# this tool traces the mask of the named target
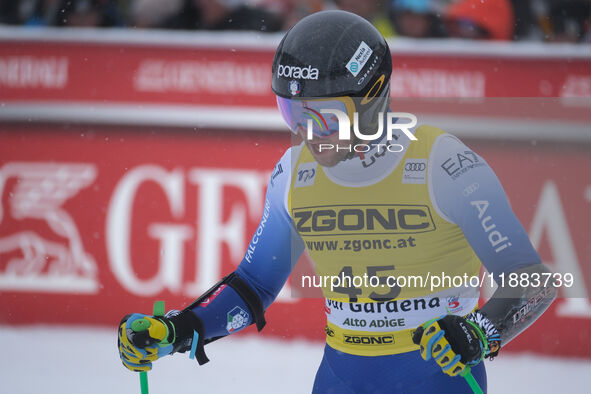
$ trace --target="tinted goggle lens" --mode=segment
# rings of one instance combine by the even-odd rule
[[[352,103],[348,105],[345,100],[337,99],[315,99],[311,100],[301,99],[298,100],[285,98],[277,96],[277,103],[282,116],[292,132],[297,133],[300,129],[307,130],[309,121],[312,126],[313,134],[319,137],[325,137],[338,132],[339,128],[338,119],[336,115],[329,113],[322,113],[323,110],[338,110],[343,112],[352,118],[352,108],[351,110]]]

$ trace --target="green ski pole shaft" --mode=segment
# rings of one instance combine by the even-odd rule
[[[139,374],[140,380],[140,384],[141,394],[149,394],[148,381],[148,376],[146,371],[141,371]],[[165,312],[165,306],[164,301],[155,301],[153,308],[153,316],[164,316]],[[136,321],[140,324],[134,325],[137,327],[131,327],[136,331],[141,331],[149,328],[149,322],[146,326],[142,321]]]
[[[142,371],[138,374],[140,374],[140,382],[141,394],[149,394],[148,381],[147,371]]]
[[[483,394],[483,391],[476,380],[471,372],[471,368],[470,367],[466,367],[466,371],[462,374],[468,384],[471,388],[474,394]]]

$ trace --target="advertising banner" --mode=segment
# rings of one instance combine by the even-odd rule
[[[224,275],[234,270],[243,257],[262,214],[265,191],[274,165],[291,142],[286,134],[268,133],[172,130],[68,126],[41,126],[5,125],[0,135],[1,156],[0,169],[0,290],[2,294],[0,313],[2,324],[46,323],[115,325],[128,311],[150,311],[154,299],[165,299],[168,307],[184,307]],[[534,349],[542,353],[589,356],[591,305],[587,289],[591,288],[590,248],[585,227],[591,213],[591,174],[579,169],[591,167],[588,147],[565,144],[494,143],[469,140],[467,144],[486,159],[501,180],[513,207],[545,263],[558,273],[572,273],[578,290],[561,287],[559,298],[548,312],[525,334],[507,347],[516,350]],[[323,300],[293,298],[289,282],[268,312],[268,326],[262,334],[291,338],[321,339],[324,334]],[[575,336],[568,327],[579,326]]]
[[[99,32],[44,29],[43,33],[2,27],[0,35],[0,324],[117,325],[123,315],[132,311],[151,312],[154,300],[165,300],[168,308],[181,308],[189,304],[223,276],[233,271],[244,257],[264,210],[265,193],[275,165],[292,142],[271,89],[271,63],[281,36],[249,34]],[[506,347],[510,350],[591,358],[591,246],[586,225],[591,219],[591,100],[591,56],[585,47],[562,45],[549,50],[543,45],[524,43],[417,42],[391,39],[393,71],[389,87],[393,112],[415,114],[419,124],[428,123],[458,136],[491,165],[502,183],[514,211],[546,265],[574,285],[562,284],[557,301],[527,332]],[[302,296],[294,274],[267,312],[268,325],[261,334],[285,338],[323,339],[326,320],[324,299]],[[470,155],[449,157],[445,166],[450,175],[467,171],[474,165]],[[425,181],[424,167],[426,158],[404,172],[409,183]],[[312,266],[306,252],[294,270],[297,275]],[[482,286],[481,304],[495,289]],[[380,158],[370,155],[363,158],[370,165]],[[468,195],[480,186],[477,182],[464,191]]]

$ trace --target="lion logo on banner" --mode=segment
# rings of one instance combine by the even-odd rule
[[[26,291],[33,290],[37,291],[93,293],[98,291],[97,268],[94,258],[85,251],[79,230],[74,220],[62,207],[65,202],[93,183],[97,175],[95,166],[89,164],[34,163],[12,162],[0,167],[0,289],[7,290]]]

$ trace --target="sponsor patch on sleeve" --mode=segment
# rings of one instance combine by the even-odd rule
[[[281,163],[278,163],[273,171],[270,182],[273,187],[275,186],[274,182],[277,177],[283,173],[283,169]]]
[[[237,330],[239,330],[247,325],[249,317],[248,313],[238,306],[235,306],[232,310],[227,313],[227,322],[226,329],[230,334]]]

